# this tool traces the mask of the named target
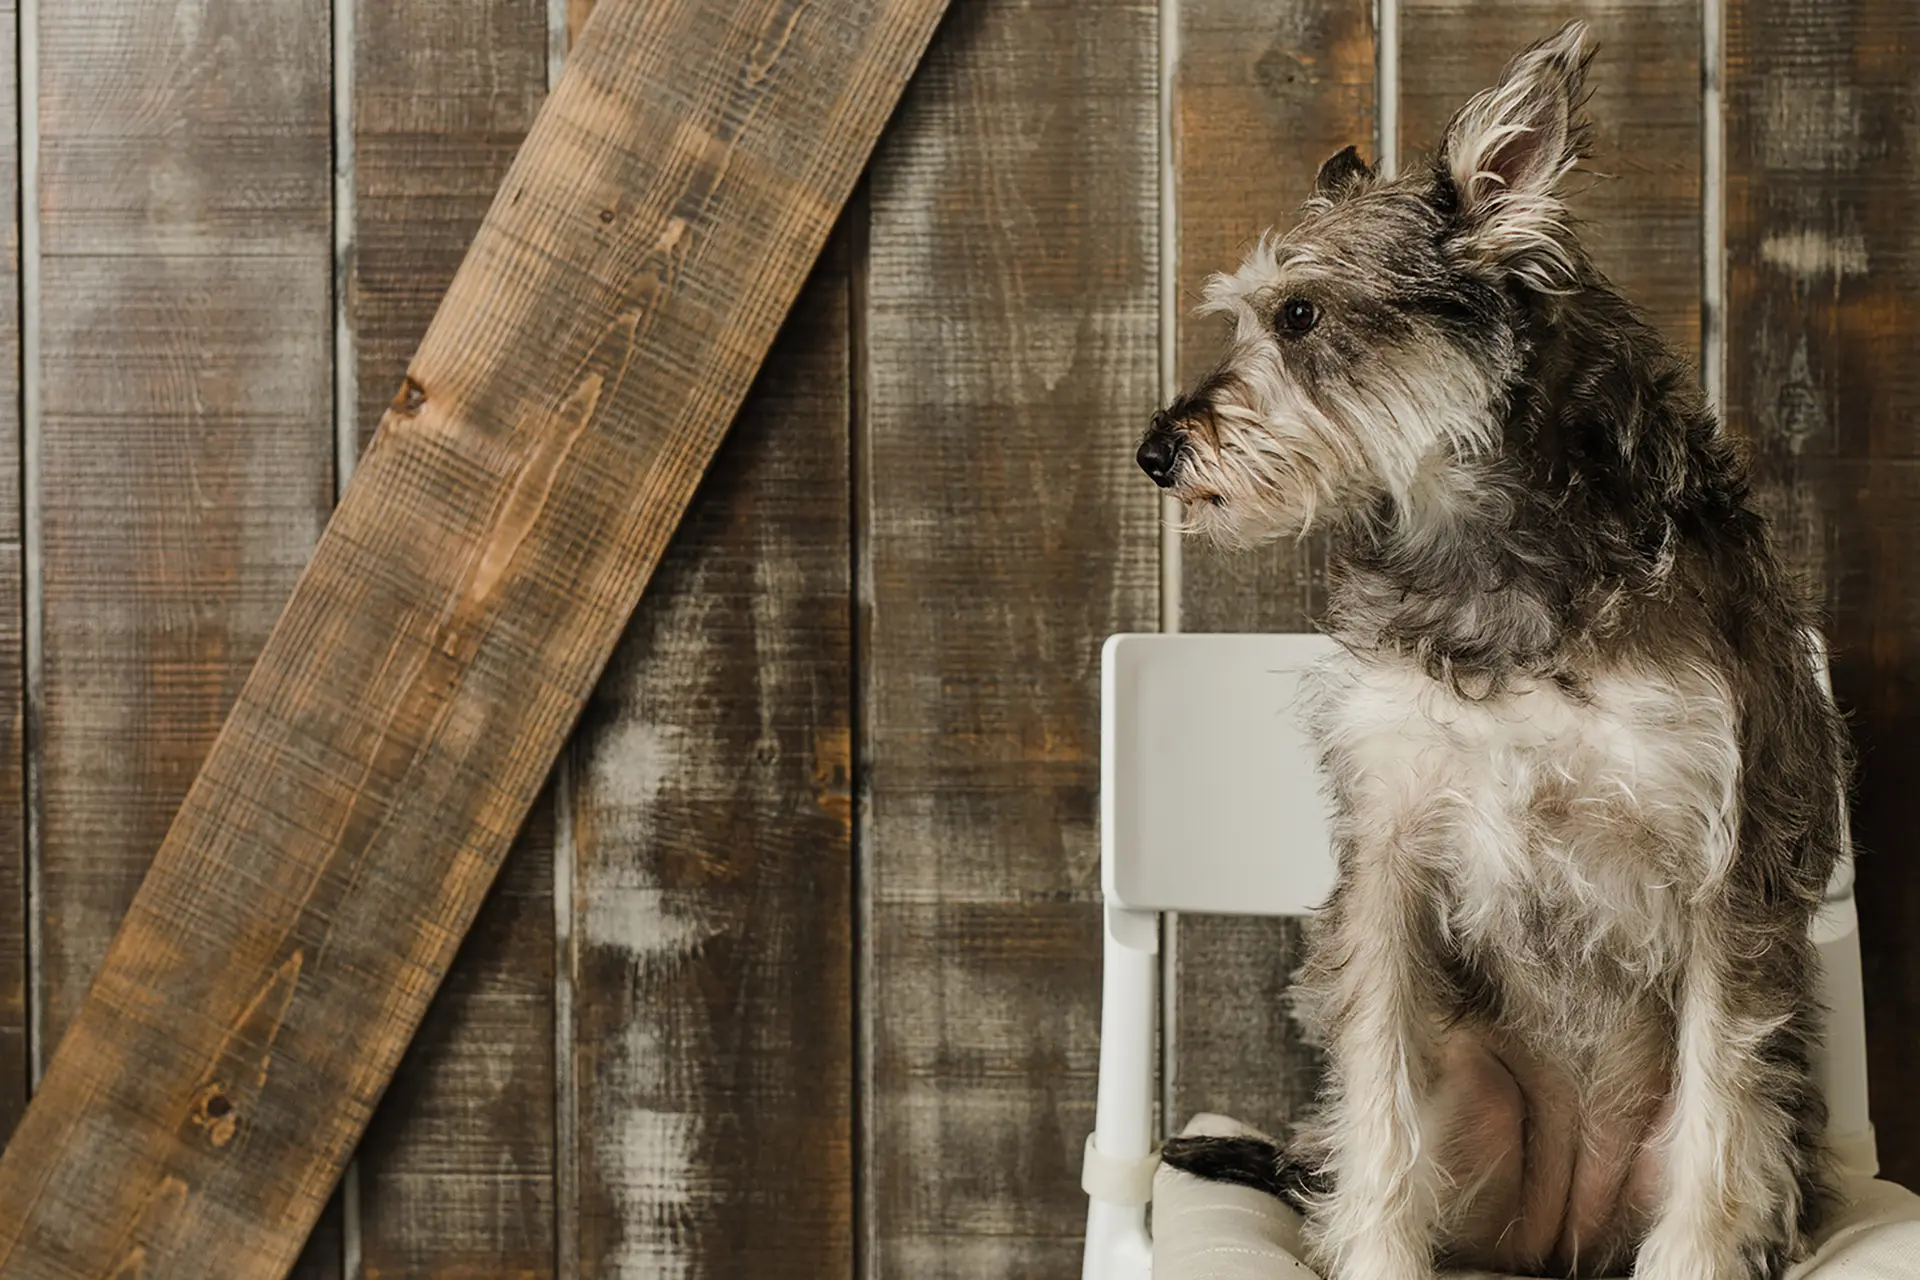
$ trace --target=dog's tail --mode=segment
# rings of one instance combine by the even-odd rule
[[[1310,1202],[1326,1197],[1331,1185],[1325,1174],[1291,1158],[1282,1147],[1264,1138],[1241,1136],[1183,1136],[1166,1139],[1162,1148],[1162,1161],[1171,1167],[1213,1181],[1252,1188],[1280,1199],[1298,1211],[1305,1212]]]

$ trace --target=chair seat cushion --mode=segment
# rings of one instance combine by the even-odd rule
[[[1300,1260],[1300,1218],[1289,1206],[1256,1190],[1210,1182],[1162,1165],[1155,1178],[1152,1212],[1154,1280],[1319,1280]],[[1816,1255],[1789,1272],[1788,1280],[1913,1280],[1920,1275],[1920,1196],[1890,1182],[1861,1178],[1847,1184],[1850,1208],[1823,1233]],[[1188,1125],[1186,1133],[1213,1135],[1256,1134],[1255,1130],[1224,1117],[1201,1115]]]

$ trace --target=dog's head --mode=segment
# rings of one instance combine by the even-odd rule
[[[1225,356],[1214,370],[1155,418],[1137,454],[1142,469],[1183,503],[1188,527],[1234,545],[1304,530],[1320,510],[1370,505],[1387,495],[1404,508],[1447,463],[1497,446],[1500,409],[1520,369],[1520,321],[1531,297],[1567,290],[1583,262],[1561,198],[1561,183],[1583,153],[1582,78],[1590,56],[1584,26],[1575,23],[1516,57],[1496,85],[1473,98],[1450,122],[1439,155],[1398,180],[1382,180],[1350,146],[1323,164],[1300,223],[1284,235],[1263,237],[1238,270],[1209,281],[1203,310],[1227,315],[1233,330]]]

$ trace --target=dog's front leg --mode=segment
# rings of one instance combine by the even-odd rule
[[[1803,1247],[1810,1200],[1821,1195],[1820,1135],[1825,1113],[1810,1066],[1812,989],[1817,960],[1800,919],[1779,923],[1769,937],[1750,922],[1754,913],[1717,902],[1698,911],[1681,979],[1671,1119],[1661,1139],[1665,1195],[1634,1267],[1635,1280],[1772,1280]]]
[[[1330,1075],[1322,1109],[1308,1139],[1332,1185],[1307,1223],[1315,1261],[1329,1280],[1425,1280],[1433,1274],[1433,1233],[1438,1214],[1438,1134],[1432,1132],[1431,1098],[1434,1075],[1437,964],[1433,891],[1417,868],[1392,848],[1350,849],[1342,885],[1320,922],[1304,976],[1304,996],[1315,1011],[1330,1053]]]

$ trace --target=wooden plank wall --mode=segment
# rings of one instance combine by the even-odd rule
[[[1864,749],[1858,815],[1876,1112],[1888,1172],[1920,1179],[1920,1072],[1903,1047],[1920,1007],[1920,874],[1901,853],[1920,776],[1917,474],[1920,156],[1904,124],[1920,112],[1920,18],[1901,0],[1397,0],[1322,0],[971,0],[957,5],[773,355],[372,1127],[303,1277],[940,1277],[1076,1275],[1097,1034],[1096,679],[1099,642],[1114,629],[1307,629],[1323,599],[1322,554],[1311,541],[1237,555],[1163,545],[1156,494],[1131,466],[1131,446],[1155,401],[1210,361],[1219,331],[1189,314],[1201,281],[1298,206],[1321,159],[1349,142],[1412,164],[1518,43],[1579,14],[1596,27],[1598,152],[1577,204],[1605,266],[1679,344],[1723,369],[1730,422],[1755,448],[1765,500],[1832,617],[1837,682]],[[25,76],[0,88],[0,188],[24,175],[25,220],[0,268],[0,967],[0,1136],[10,1128],[364,439],[384,406],[591,0],[31,0],[0,4],[0,76]],[[1316,1066],[1280,1006],[1298,939],[1289,923],[1185,918],[1167,929],[1169,1115],[1219,1109],[1277,1127],[1312,1094]],[[1712,170],[1704,86],[1723,91],[1725,175]],[[1377,77],[1381,46],[1400,49],[1397,81]],[[1724,80],[1701,51],[1723,29]]]

